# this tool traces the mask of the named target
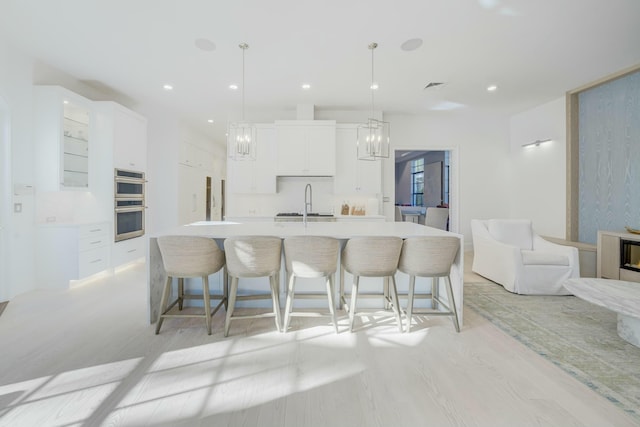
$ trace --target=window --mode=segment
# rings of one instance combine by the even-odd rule
[[[411,161],[411,174],[412,196],[412,206],[424,206],[424,158],[419,158]]]

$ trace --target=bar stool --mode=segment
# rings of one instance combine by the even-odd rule
[[[339,250],[339,243],[337,239],[329,237],[305,236],[296,236],[284,238],[284,246],[285,264],[288,277],[288,284],[283,331],[287,331],[291,315],[297,315],[292,310],[296,278],[326,278],[326,296],[328,300],[330,314],[337,334],[338,328],[335,311],[334,296],[334,275],[337,269]],[[316,293],[297,294],[297,298],[315,298],[324,296]]]
[[[406,239],[403,244],[398,266],[398,270],[409,275],[409,290],[406,314],[407,318],[407,325],[406,332],[410,331],[412,316],[417,314],[453,316],[454,325],[457,332],[460,331],[456,307],[450,277],[451,268],[459,249],[460,243],[458,238],[450,236],[426,236],[422,237],[414,237]],[[413,308],[416,277],[425,277],[432,278],[431,285],[431,294],[427,294],[433,301],[437,301],[438,305],[432,304],[432,307],[443,306],[445,311],[435,309],[430,311],[414,312]],[[444,278],[449,302],[445,303],[439,298],[437,290],[440,278]]]
[[[402,239],[397,237],[377,236],[371,237],[357,237],[349,239],[342,251],[341,266],[341,300],[347,308],[344,296],[344,270],[353,275],[352,296],[348,310],[350,318],[350,331],[353,331],[353,326],[356,313],[356,306],[358,295],[359,277],[384,277],[384,294],[363,294],[363,296],[378,296],[383,295],[386,304],[390,302],[396,318],[400,332],[403,330],[399,308],[396,284],[394,275],[396,271],[402,246]],[[388,296],[389,280],[391,281],[391,302]]]
[[[223,294],[210,295],[208,276],[222,269],[225,264],[225,254],[218,247],[213,239],[203,237],[187,236],[160,236],[157,240],[165,270],[168,276],[161,299],[159,312],[160,314],[156,326],[155,334],[159,334],[164,318],[173,317],[205,317],[207,332],[211,336],[211,318],[223,304],[227,304],[226,283],[223,287]],[[198,299],[203,298],[205,314],[168,313],[171,308],[177,304],[179,311],[182,311],[184,299]],[[202,296],[184,293],[184,278],[202,277]],[[178,278],[178,286],[177,299],[167,306],[171,291],[173,278]],[[212,298],[221,300],[215,309],[211,312],[210,302]]]
[[[227,271],[231,281],[225,325],[225,338],[229,333],[231,320],[275,316],[276,329],[280,331],[281,318],[279,302],[279,273],[281,262],[282,239],[278,237],[268,236],[239,236],[225,239],[224,245],[227,261]],[[239,300],[267,299],[271,297],[273,304],[273,313],[267,313],[251,315],[234,316],[235,302]],[[270,294],[237,295],[239,278],[255,278],[258,277],[268,277],[271,289]]]

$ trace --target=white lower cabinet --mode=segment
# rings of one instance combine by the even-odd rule
[[[38,288],[69,288],[71,280],[83,279],[110,268],[110,244],[112,236],[110,223],[106,222],[78,224],[40,224],[37,233],[37,270]]]
[[[112,263],[115,268],[127,263],[134,261],[141,258],[146,257],[146,238],[143,236],[140,237],[126,240],[114,243],[112,257],[113,258]]]

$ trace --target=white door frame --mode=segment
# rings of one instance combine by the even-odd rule
[[[4,98],[0,94],[0,208],[0,301],[4,301],[9,300],[11,294],[9,269],[11,264],[8,259],[9,255],[8,244],[11,217],[11,208],[12,204],[11,193],[11,171],[10,126],[9,107]]]

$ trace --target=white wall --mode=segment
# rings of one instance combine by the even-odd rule
[[[452,232],[457,221],[457,232],[464,235],[466,248],[471,248],[470,219],[478,218],[507,217],[510,211],[510,194],[508,156],[509,144],[508,117],[492,114],[467,114],[459,112],[455,114],[431,114],[423,116],[389,115],[384,116],[391,123],[392,139],[392,149],[397,150],[448,150],[452,152],[451,165],[451,186]],[[383,165],[383,191],[389,202],[384,203],[385,216],[390,219],[394,217],[395,181],[393,159],[388,159]]]
[[[565,238],[566,226],[566,108],[565,97],[563,97],[511,117],[510,124],[510,154],[509,158],[510,194],[510,205],[509,218],[528,218],[532,220],[534,228],[538,234],[561,238]],[[522,147],[523,144],[537,140],[549,139],[553,141],[536,146]]]

